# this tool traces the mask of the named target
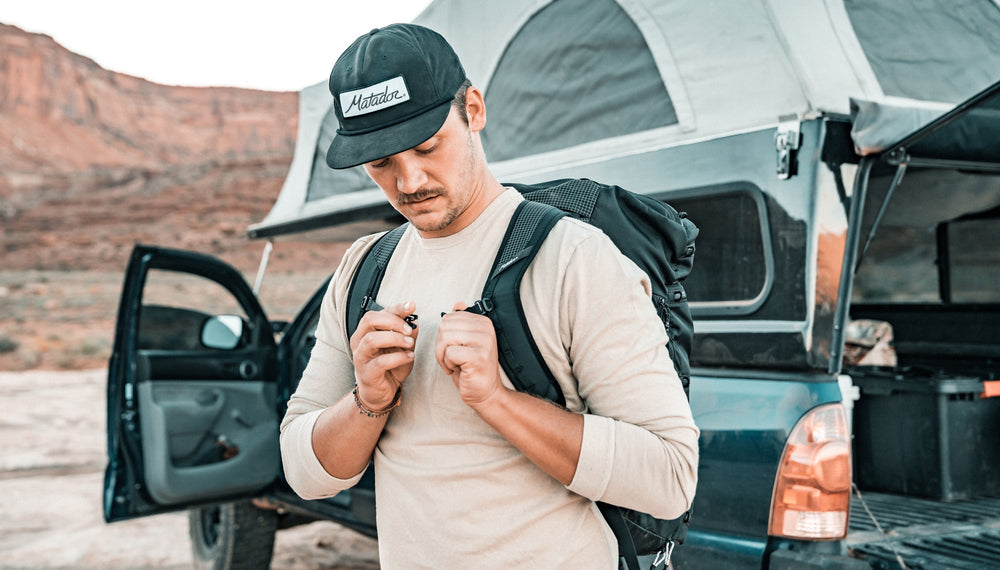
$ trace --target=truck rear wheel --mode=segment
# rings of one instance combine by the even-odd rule
[[[189,509],[189,526],[194,566],[200,570],[267,569],[270,565],[277,526],[277,515],[274,511],[257,509],[248,500]]]

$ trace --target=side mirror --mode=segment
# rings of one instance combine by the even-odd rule
[[[244,321],[239,315],[220,315],[208,318],[202,327],[201,336],[201,342],[206,348],[225,350],[231,350],[239,346],[244,330]]]

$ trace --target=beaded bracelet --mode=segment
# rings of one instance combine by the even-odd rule
[[[360,413],[372,418],[376,418],[383,417],[400,404],[401,394],[401,387],[397,389],[397,391],[389,406],[381,410],[374,410],[365,405],[361,400],[358,394],[358,386],[356,385],[353,390],[353,395],[354,401]]]

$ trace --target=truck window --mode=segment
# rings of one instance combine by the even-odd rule
[[[214,281],[192,274],[156,269],[148,271],[139,318],[139,349],[171,351],[206,350],[201,341],[201,328],[209,317],[220,315],[238,315],[247,321],[247,315],[230,292]]]
[[[873,303],[935,303],[939,300],[935,229],[933,225],[914,227],[884,223],[878,229],[878,233],[871,243],[855,279],[853,298],[854,302]]]
[[[764,294],[770,265],[770,254],[766,239],[765,221],[762,215],[762,205],[753,192],[748,190],[726,190],[708,194],[700,191],[698,197],[670,198],[666,201],[679,211],[685,212],[701,231],[697,239],[696,268],[685,282],[693,311],[703,314],[710,313],[714,306],[752,303]]]
[[[994,177],[944,170],[938,171],[911,169],[887,204],[884,216],[869,244],[855,278],[852,302],[857,303],[946,303],[1000,303],[996,285],[1000,269],[1000,180]],[[872,178],[861,236],[867,236],[886,193],[888,174]]]
[[[1000,228],[1000,218],[988,218],[953,222],[942,226],[941,231],[946,232],[944,237],[947,248],[947,264],[949,284],[948,291],[949,301],[956,303],[1000,303],[1000,289],[996,286],[1000,281],[1000,238],[997,233]]]

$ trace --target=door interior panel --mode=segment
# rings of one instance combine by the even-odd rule
[[[273,404],[276,396],[274,383],[246,381],[140,381],[137,391],[147,488],[151,497],[160,504],[179,504],[261,489],[276,479],[279,462],[278,436],[275,432],[278,420]]]
[[[170,461],[174,465],[198,465],[214,462],[223,458],[223,453],[212,437],[226,403],[226,396],[221,389],[214,388],[194,389],[167,385],[152,389],[152,404],[161,409]]]
[[[206,503],[252,497],[280,480],[279,434],[279,379],[274,331],[254,293],[239,271],[212,257],[185,251],[136,245],[130,259],[120,301],[113,354],[109,364],[108,393],[108,463],[104,485],[104,516],[108,522],[155,514]]]
[[[265,370],[265,361],[269,355],[260,351],[235,351],[222,355],[214,355],[210,358],[205,357],[204,353],[176,353],[157,351],[140,351],[142,358],[148,362],[148,375],[142,379],[163,380],[197,380],[209,378],[223,380],[263,380],[262,374]]]

